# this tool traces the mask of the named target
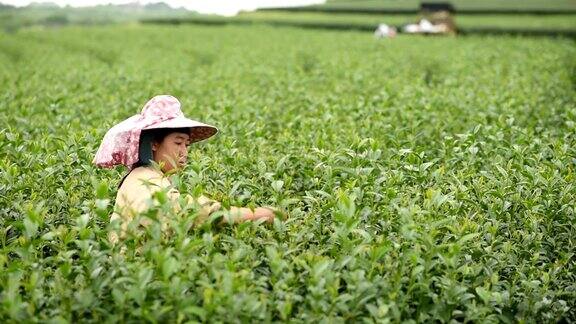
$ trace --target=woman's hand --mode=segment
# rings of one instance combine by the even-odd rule
[[[275,209],[271,207],[259,207],[254,210],[253,215],[253,220],[257,220],[262,219],[269,223],[273,223],[275,216]]]
[[[276,215],[281,213],[279,210],[273,207],[258,207],[253,210],[249,208],[232,206],[229,210],[235,223],[246,221],[252,221],[263,220],[268,223],[273,223]]]

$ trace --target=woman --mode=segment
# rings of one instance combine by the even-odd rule
[[[188,145],[206,139],[216,134],[218,130],[215,127],[185,118],[181,111],[180,102],[174,97],[167,95],[153,97],[144,107],[142,112],[114,126],[107,132],[94,160],[95,165],[109,168],[118,165],[129,166],[129,172],[120,183],[115,204],[115,211],[110,221],[120,220],[121,226],[120,237],[124,236],[130,222],[148,209],[155,192],[166,191],[175,211],[179,209],[181,197],[187,203],[200,205],[197,217],[198,222],[204,221],[211,213],[222,209],[220,203],[203,196],[195,199],[189,195],[182,195],[171,184],[168,175],[180,171],[187,161]],[[234,222],[257,220],[262,219],[269,222],[273,221],[275,208],[258,207],[253,211],[247,208],[231,207],[228,211]],[[111,242],[117,242],[119,238],[116,233],[111,233]],[[139,224],[146,226],[150,225],[150,220],[143,218]]]

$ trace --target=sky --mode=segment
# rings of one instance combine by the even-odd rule
[[[274,7],[297,6],[322,3],[326,0],[141,0],[137,2],[146,3],[164,2],[173,7],[182,7],[202,13],[207,14],[233,15],[242,10],[254,10],[258,8],[269,7]],[[34,0],[0,0],[0,3],[8,4],[16,6],[25,6],[32,2],[52,2],[62,6],[69,5],[78,7],[112,3],[117,4],[136,2],[136,0]]]

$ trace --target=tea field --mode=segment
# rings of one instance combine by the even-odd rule
[[[369,33],[321,31],[259,26],[145,26],[135,25],[50,29],[32,28],[0,36],[0,319],[4,322],[274,322],[281,321],[304,322],[574,322],[576,318],[576,47],[573,39],[476,36],[446,38],[407,36],[378,41]],[[138,112],[147,100],[157,94],[172,94],[180,99],[186,116],[218,126],[221,132],[214,138],[192,146],[189,165],[174,181],[183,193],[204,193],[229,205],[275,205],[286,211],[287,219],[270,224],[192,227],[194,207],[172,215],[171,236],[162,236],[157,222],[143,234],[129,237],[121,246],[111,246],[107,238],[115,191],[126,169],[101,170],[90,164],[105,132],[116,123]],[[154,218],[156,209],[143,216]]]

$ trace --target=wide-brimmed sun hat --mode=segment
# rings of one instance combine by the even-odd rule
[[[218,130],[216,127],[186,118],[181,111],[181,104],[175,97],[168,95],[160,95],[154,97],[147,102],[140,113],[129,118],[112,127],[105,135],[93,161],[99,167],[111,168],[118,165],[132,166],[140,160],[138,156],[141,132],[144,130],[166,128],[188,128],[190,131],[190,138],[191,142],[197,142],[208,138],[216,134]]]

